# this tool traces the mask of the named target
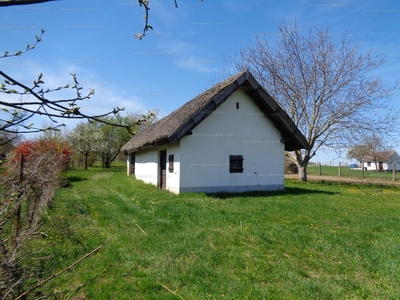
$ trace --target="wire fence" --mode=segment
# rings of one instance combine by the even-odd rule
[[[364,178],[374,179],[386,181],[395,181],[400,179],[400,173],[392,171],[377,171],[363,170],[360,168],[351,168],[347,166],[329,166],[317,165],[307,166],[307,175],[312,175],[346,177],[361,179]]]

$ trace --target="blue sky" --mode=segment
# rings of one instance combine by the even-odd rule
[[[323,1],[319,0],[299,1],[277,1],[192,0],[178,1],[179,8],[175,8],[172,0],[150,1],[150,12],[149,23],[154,29],[141,41],[135,39],[134,34],[142,31],[144,10],[139,7],[136,0],[107,1],[103,0],[80,1],[74,0],[61,0],[34,5],[0,8],[0,51],[15,52],[33,43],[41,28],[46,30],[42,41],[35,50],[16,58],[0,59],[0,69],[21,81],[29,83],[41,72],[47,87],[56,87],[71,82],[70,73],[76,73],[79,81],[85,89],[94,88],[97,94],[81,107],[94,114],[105,112],[116,106],[125,108],[131,112],[144,112],[150,109],[159,109],[161,117],[171,112],[203,91],[236,71],[226,60],[242,48],[254,45],[256,34],[262,34],[272,42],[277,38],[277,25],[282,19],[308,25],[312,24],[329,29],[332,36],[339,36],[346,31],[349,37],[355,42],[359,42],[362,52],[372,49],[373,53],[387,55],[386,64],[379,69],[379,74],[387,85],[392,85],[400,77],[400,1]],[[340,159],[333,152],[320,153],[314,161],[337,164]],[[400,96],[396,95],[393,104],[400,110]],[[66,122],[71,127],[73,122]]]

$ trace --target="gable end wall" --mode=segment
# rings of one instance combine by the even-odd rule
[[[240,89],[234,93],[201,123],[192,130],[192,134],[181,139],[181,157],[180,192],[218,192],[222,191],[237,192],[256,190],[282,190],[284,181],[284,145],[281,141],[281,134],[262,113],[244,91]],[[243,155],[243,173],[229,173],[229,155]],[[235,108],[238,102],[239,109]]]

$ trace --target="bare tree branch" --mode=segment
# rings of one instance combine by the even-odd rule
[[[36,4],[45,2],[56,1],[54,0],[1,0],[0,2],[0,6],[10,6],[21,5],[25,5]]]
[[[145,12],[145,14],[143,17],[145,20],[145,25],[144,25],[142,33],[137,33],[134,35],[136,39],[142,40],[146,33],[149,29],[153,30],[153,27],[149,25],[149,10],[150,12],[149,1],[147,0],[138,0],[139,6],[144,8]],[[178,8],[178,4],[177,0],[174,0],[174,4],[175,8]],[[201,3],[204,0],[200,0]]]
[[[301,180],[307,180],[306,167],[309,161],[321,147],[328,146],[336,149],[345,148],[349,145],[350,141],[359,140],[368,132],[374,132],[381,135],[385,135],[389,132],[395,132],[399,127],[398,117],[399,113],[391,108],[391,99],[394,93],[399,87],[399,81],[389,88],[384,85],[381,78],[374,76],[372,72],[381,66],[385,62],[385,57],[381,55],[374,56],[371,51],[362,54],[357,43],[353,44],[344,33],[339,41],[326,30],[313,25],[305,32],[294,23],[282,21],[279,27],[280,34],[275,45],[271,46],[270,42],[266,37],[260,36],[256,39],[255,46],[243,49],[232,61],[238,69],[250,69],[258,80],[279,102],[306,137],[310,146],[308,149],[297,151],[290,156],[299,168],[299,176]]]
[[[112,125],[114,124],[101,119],[107,116],[115,114],[125,109],[116,107],[111,111],[102,114],[94,115],[83,113],[78,105],[78,102],[90,99],[94,94],[94,90],[90,90],[86,94],[82,94],[82,88],[78,82],[76,74],[71,74],[73,81],[72,85],[67,84],[53,89],[46,89],[42,87],[44,83],[42,74],[39,74],[37,78],[30,87],[0,70],[0,75],[4,80],[0,84],[0,93],[9,96],[19,96],[22,98],[18,101],[13,101],[12,99],[0,100],[0,109],[3,113],[0,116],[0,132],[15,133],[28,133],[39,132],[45,130],[56,130],[64,124],[58,124],[57,119],[85,119],[102,122]],[[27,121],[35,115],[40,115],[49,118],[52,122],[57,124],[44,129],[35,127],[31,124],[26,124]],[[11,55],[7,50],[0,58],[1,59],[19,56],[28,51],[35,49],[37,44],[42,41],[42,36],[45,32],[42,28],[40,35],[36,36],[36,40],[34,44],[30,45],[28,44],[25,50],[16,52]],[[71,90],[75,93],[74,97],[63,99],[49,100],[48,95],[61,90]],[[30,101],[29,96],[35,99]],[[9,118],[4,118],[5,114]],[[27,99],[21,100],[23,98]]]

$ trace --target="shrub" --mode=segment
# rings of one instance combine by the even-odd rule
[[[28,241],[40,238],[41,234],[39,228],[42,209],[47,207],[60,183],[59,178],[60,172],[65,169],[72,153],[67,142],[45,138],[34,141],[27,141],[19,144],[12,153],[8,162],[4,164],[5,172],[1,178],[0,191],[0,295],[6,295],[3,299],[13,298],[21,292],[25,282],[29,279],[38,278],[37,270],[40,266],[40,257],[37,248],[34,253],[35,261],[30,260],[33,250],[26,246]],[[24,160],[23,169],[20,158],[23,154]]]
[[[21,155],[23,155],[25,161],[32,160],[36,159],[46,153],[53,153],[61,163],[61,169],[65,169],[72,156],[72,151],[70,146],[68,142],[60,139],[54,138],[43,138],[33,141],[29,140],[18,144],[11,154],[12,159],[11,160],[15,162],[20,162]]]
[[[285,173],[288,174],[298,174],[298,169],[297,165],[293,162],[289,161],[285,161]]]

